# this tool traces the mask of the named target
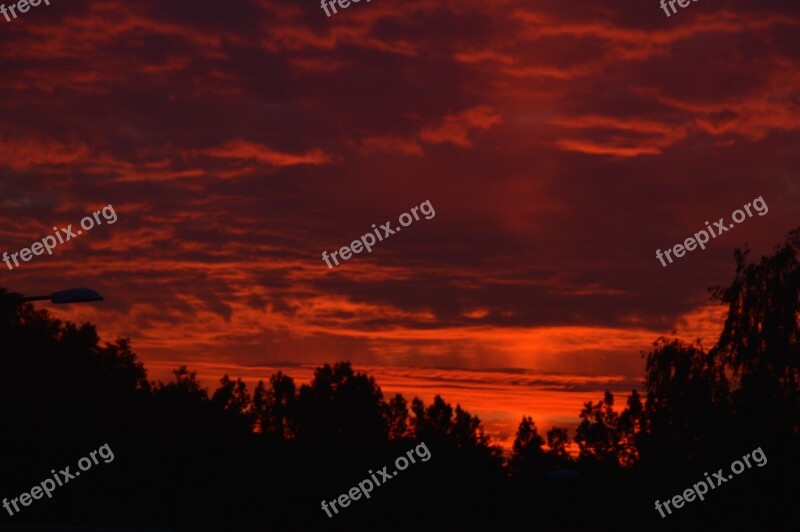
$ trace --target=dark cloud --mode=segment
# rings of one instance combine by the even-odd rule
[[[573,0],[533,7],[521,1],[438,3],[426,0],[360,3],[329,18],[316,6],[252,0],[222,4],[206,0],[192,4],[76,1],[40,8],[0,27],[0,243],[12,252],[110,203],[120,219],[3,275],[2,285],[30,294],[74,285],[95,287],[107,296],[103,307],[58,309],[59,317],[93,320],[105,336],[127,335],[147,362],[181,361],[253,366],[349,359],[383,368],[398,365],[481,371],[498,367],[610,377],[614,381],[564,385],[564,393],[632,384],[642,371],[641,349],[671,329],[711,338],[720,322],[704,290],[732,278],[732,250],[748,242],[756,254],[768,252],[796,222],[800,105],[797,31],[800,7],[782,2],[698,2],[667,19],[655,1],[594,4]],[[769,206],[768,216],[756,216],[664,269],[654,256],[760,195]],[[437,211],[330,271],[320,257],[345,245],[428,199]],[[525,378],[496,385],[548,389],[549,382]],[[416,375],[420,387],[440,388],[456,374],[429,382]]]

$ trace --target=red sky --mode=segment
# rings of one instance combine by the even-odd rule
[[[707,288],[733,279],[732,249],[748,243],[756,256],[770,251],[797,222],[800,121],[800,6],[796,2],[725,0],[693,3],[668,19],[655,0],[596,3],[574,0],[437,3],[428,0],[359,2],[328,19],[315,1],[160,2],[74,1],[41,5],[0,26],[0,251],[16,251],[110,203],[119,220],[93,229],[12,271],[4,267],[0,285],[28,295],[79,286],[94,287],[107,297],[103,304],[52,308],[57,317],[95,322],[105,340],[127,335],[154,378],[166,379],[177,364],[188,364],[211,386],[224,372],[254,381],[280,369],[306,383],[315,365],[345,359],[376,377],[385,392],[430,398],[437,393],[479,415],[497,440],[507,443],[523,413],[542,426],[574,426],[583,401],[601,398],[603,388],[627,394],[643,376],[642,352],[662,333],[713,343],[723,309],[708,305]],[[654,255],[668,248],[761,195],[769,208],[664,269]],[[429,199],[437,216],[419,221],[330,271],[320,258]]]

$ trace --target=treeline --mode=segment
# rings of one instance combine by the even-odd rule
[[[575,460],[566,452],[570,434],[558,427],[541,436],[532,418],[522,418],[509,456],[492,443],[477,417],[437,396],[430,405],[398,394],[386,399],[374,379],[342,362],[317,368],[310,383],[299,385],[279,371],[250,391],[240,379],[221,378],[219,387],[210,394],[186,367],[177,368],[170,383],[151,382],[126,339],[102,345],[93,326],[62,323],[22,302],[20,295],[0,290],[0,442],[1,497],[13,497],[102,444],[109,443],[117,459],[70,484],[50,500],[41,501],[0,523],[88,526],[130,526],[188,530],[397,530],[528,529],[533,521],[541,530],[672,529],[686,523],[724,525],[733,529],[759,525],[765,512],[788,519],[792,488],[797,486],[800,442],[800,263],[800,233],[797,229],[769,256],[748,265],[745,252],[736,252],[736,273],[731,286],[711,289],[711,297],[729,308],[722,334],[712,347],[660,337],[646,354],[646,377],[641,392],[633,391],[619,409],[612,393],[584,405],[574,437],[580,452]],[[664,521],[653,508],[654,499],[663,499],[757,446],[769,456],[769,466],[739,477],[702,504],[693,504]],[[320,510],[320,501],[332,499],[421,440],[431,449],[432,459],[389,481],[374,497],[329,518]]]

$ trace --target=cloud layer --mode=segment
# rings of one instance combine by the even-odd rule
[[[345,359],[376,369],[397,389],[424,394],[439,390],[448,398],[499,420],[533,411],[550,420],[566,416],[559,398],[569,398],[577,415],[583,394],[634,387],[644,368],[640,354],[659,335],[672,331],[713,342],[722,310],[708,303],[705,289],[732,278],[731,250],[748,242],[757,254],[769,251],[797,221],[800,105],[797,31],[800,7],[780,2],[702,2],[667,19],[655,1],[588,5],[584,2],[462,2],[449,6],[427,0],[360,3],[327,19],[319,7],[264,0],[226,4],[204,0],[187,5],[109,1],[56,3],[0,25],[0,251],[13,252],[111,202],[120,219],[3,275],[0,284],[28,294],[89,285],[107,296],[104,305],[55,309],[62,318],[94,321],[105,336],[128,335],[146,362],[158,368],[175,363],[217,368],[300,366]],[[770,209],[664,269],[654,255],[761,195]],[[333,269],[326,268],[320,253],[336,249],[429,199],[437,213]],[[509,369],[551,377],[512,384],[503,372]],[[579,391],[547,381],[556,374],[585,383]],[[479,385],[462,385],[463,372],[477,372]],[[509,396],[500,406],[491,395]]]

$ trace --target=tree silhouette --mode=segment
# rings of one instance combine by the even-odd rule
[[[746,264],[747,249],[736,252],[736,277],[729,288],[712,288],[712,297],[729,307],[724,328],[712,353],[732,376],[731,395],[734,410],[739,414],[740,428],[756,434],[765,432],[790,434],[800,428],[800,327],[798,320],[800,310],[800,263],[797,258],[800,247],[800,227],[789,233],[784,244],[777,247],[772,255],[761,259],[758,263]]]
[[[619,447],[619,461],[622,466],[627,467],[631,467],[639,461],[640,455],[638,447],[638,443],[644,427],[644,408],[639,393],[633,389],[627,400],[627,407],[623,410],[618,419]]]
[[[301,439],[313,440],[330,440],[355,445],[366,446],[384,440],[388,431],[383,417],[384,409],[381,391],[373,379],[362,373],[354,373],[349,362],[342,362],[331,366],[327,364],[315,371],[311,384],[301,386],[298,397],[298,418],[297,437]]]
[[[393,440],[399,440],[409,436],[409,423],[408,425],[409,411],[407,401],[401,394],[395,394],[386,405],[385,412],[385,422],[388,429],[388,437]]]
[[[270,389],[265,388],[263,381],[259,381],[253,395],[253,409],[257,422],[257,431],[274,438],[281,440],[288,440],[294,438],[297,432],[298,412],[296,389],[294,380],[279,371],[269,378]]]
[[[646,395],[644,418],[644,433],[640,439],[640,452],[648,459],[666,464],[699,459],[705,454],[697,443],[708,438],[709,445],[719,440],[712,434],[725,422],[728,410],[727,393],[727,381],[724,373],[716,364],[713,356],[706,353],[699,342],[689,345],[678,340],[661,337],[654,344],[654,349],[647,354],[645,387]]]
[[[411,409],[414,415],[413,426],[414,434],[416,438],[421,440],[442,439],[446,438],[450,435],[452,424],[453,409],[450,404],[444,401],[441,396],[436,395],[432,403],[429,407],[425,408],[423,401],[416,397],[412,401],[412,405]]]
[[[647,354],[642,396],[634,389],[621,412],[615,409],[614,395],[608,390],[601,401],[585,403],[574,439],[579,448],[579,461],[570,460],[566,428],[547,431],[547,450],[532,418],[523,415],[505,468],[500,449],[492,444],[478,417],[436,395],[428,406],[416,396],[410,403],[399,393],[386,400],[374,379],[343,362],[317,367],[310,383],[300,386],[280,371],[259,382],[251,397],[243,380],[224,376],[211,396],[191,370],[180,365],[169,382],[148,382],[146,370],[125,338],[102,345],[93,325],[64,323],[22,302],[21,296],[0,289],[0,376],[0,430],[4,430],[0,467],[9,495],[30,488],[32,475],[75,460],[108,441],[118,458],[48,499],[11,518],[19,528],[56,522],[77,529],[107,526],[201,530],[254,530],[269,527],[283,530],[362,529],[380,522],[380,529],[513,530],[529,527],[531,502],[536,501],[536,517],[543,530],[659,528],[661,521],[651,502],[760,445],[769,457],[769,466],[741,475],[732,488],[714,492],[721,511],[706,503],[669,517],[677,528],[685,514],[688,529],[749,528],[760,526],[764,515],[785,515],[800,471],[797,449],[800,442],[800,355],[798,348],[800,296],[800,231],[796,230],[769,256],[747,265],[745,252],[736,252],[736,275],[730,287],[712,289],[712,297],[729,308],[719,341],[709,349],[674,338],[658,338]],[[395,459],[424,441],[431,453],[430,462],[419,462],[362,501],[331,519],[319,510],[319,499],[331,500],[371,471],[397,467]],[[580,480],[566,481],[570,475],[546,475],[554,469],[577,469]],[[404,519],[385,520],[385,515],[404,515]]]
[[[523,416],[518,428],[513,444],[511,457],[509,461],[509,468],[512,475],[526,476],[542,470],[543,469],[545,452],[543,448],[544,440],[539,434],[532,417]]]
[[[490,443],[489,438],[485,433],[479,418],[462,409],[460,405],[456,405],[455,409],[440,396],[436,395],[432,403],[426,408],[422,400],[416,397],[412,401],[411,409],[414,416],[412,423],[412,432],[416,439],[427,441],[432,440],[449,442],[458,447],[488,447]]]
[[[244,382],[238,377],[236,381],[232,381],[226,373],[220,380],[220,386],[214,393],[211,399],[212,404],[224,411],[247,416],[249,414],[251,403],[251,399]]]
[[[618,464],[619,457],[620,439],[618,429],[619,414],[613,410],[614,395],[606,389],[604,399],[595,404],[590,401],[585,403],[580,415],[582,420],[576,431],[575,441],[579,446],[580,451],[579,458],[585,460],[591,460],[607,464]]]
[[[156,383],[154,387],[154,391],[157,395],[180,398],[187,401],[204,401],[208,400],[208,392],[198,381],[196,375],[196,371],[189,371],[186,365],[181,365],[178,369],[173,370],[174,380],[167,383]]]
[[[554,468],[559,468],[564,466],[569,460],[569,454],[567,450],[567,446],[569,442],[568,430],[563,428],[558,428],[554,427],[546,433],[547,445],[549,449],[547,453]]]

